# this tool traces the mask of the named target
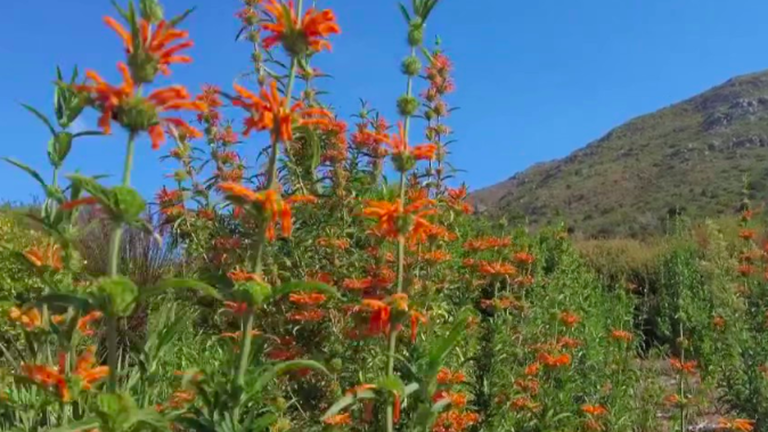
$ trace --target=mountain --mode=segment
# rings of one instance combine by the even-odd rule
[[[536,164],[500,183],[474,192],[471,197],[478,207],[511,219],[525,219],[533,226],[564,220],[575,232],[588,236],[642,236],[662,230],[670,215],[684,214],[694,219],[736,213],[743,196],[745,174],[749,182],[750,199],[763,202],[768,195],[768,71],[734,78],[701,94],[653,113],[638,117],[612,130],[604,136],[562,159]]]

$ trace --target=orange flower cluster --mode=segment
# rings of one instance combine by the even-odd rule
[[[63,269],[63,265],[61,248],[56,243],[49,243],[48,245],[39,247],[31,247],[23,252],[24,257],[35,267],[47,267],[59,272]]]
[[[351,413],[343,413],[341,414],[337,414],[329,417],[323,420],[325,424],[333,426],[337,426],[350,425],[351,423]]]
[[[349,240],[345,239],[338,239],[332,238],[322,237],[317,239],[316,244],[321,247],[328,248],[332,249],[345,250],[349,248],[350,244]]]
[[[289,106],[289,101],[280,95],[276,81],[272,81],[268,87],[263,87],[258,96],[241,86],[234,84],[234,88],[239,97],[233,100],[233,105],[244,108],[250,115],[245,119],[243,135],[248,136],[253,130],[262,131],[266,130],[270,131],[273,139],[285,143],[293,140],[293,130],[294,122],[298,125],[320,125],[327,124],[330,120],[330,113],[325,109],[313,107],[306,108],[303,102],[298,101]]]
[[[581,318],[577,315],[570,311],[565,311],[561,312],[559,317],[561,322],[564,326],[568,328],[572,328],[576,326],[580,322]]]
[[[601,405],[596,405],[586,404],[581,407],[582,412],[586,414],[587,418],[585,421],[585,429],[591,431],[600,431],[604,430],[604,426],[600,422],[599,418],[604,416],[609,412],[605,407]]]
[[[466,377],[463,372],[459,371],[453,372],[449,369],[443,366],[439,371],[437,376],[437,380],[438,384],[445,385],[460,384],[466,382]]]
[[[165,75],[170,75],[169,65],[176,63],[192,63],[191,57],[184,55],[179,55],[179,52],[193,46],[193,41],[185,40],[189,35],[187,31],[176,29],[166,21],[162,20],[153,29],[150,22],[142,18],[138,23],[139,32],[138,39],[134,39],[132,34],[113,18],[104,16],[104,22],[117,33],[122,40],[129,57],[129,63],[135,68],[134,75],[141,84],[151,82],[157,71]]]
[[[226,274],[230,280],[235,283],[240,283],[252,281],[255,282],[262,282],[262,278],[258,275],[254,273],[250,273],[240,267],[236,267],[231,271]]]
[[[62,401],[68,401],[72,398],[65,374],[66,364],[66,354],[61,353],[59,357],[59,363],[58,368],[45,365],[24,364],[21,368],[23,374],[31,380],[44,387],[49,388],[56,388],[58,394]],[[91,346],[82,354],[76,359],[75,366],[71,376],[78,378],[82,390],[90,390],[93,384],[106,377],[109,373],[109,368],[106,366],[95,366],[95,346]]]
[[[571,355],[567,353],[552,354],[545,352],[540,352],[537,357],[537,361],[543,365],[549,368],[553,369],[563,367],[570,366],[571,362]]]
[[[517,253],[513,256],[513,260],[517,263],[523,265],[528,265],[532,264],[535,260],[535,257],[531,254],[527,252],[522,251]]]
[[[754,239],[756,234],[755,230],[751,229],[748,229],[744,228],[746,229],[741,229],[739,233],[739,237],[743,240],[747,241],[752,240]]]
[[[307,310],[302,310],[290,312],[287,316],[288,320],[292,321],[309,322],[316,322],[322,320],[325,315],[324,311],[317,309],[311,309]]]
[[[273,189],[257,192],[250,189],[239,183],[227,182],[221,182],[217,188],[231,201],[237,205],[247,204],[252,205],[256,205],[260,210],[268,219],[267,234],[267,238],[271,240],[275,239],[275,227],[279,221],[284,236],[290,236],[293,226],[291,204],[295,203],[306,202],[312,203],[317,201],[317,198],[310,196],[294,196],[283,199],[278,192]]]
[[[94,107],[101,111],[102,115],[99,119],[98,124],[106,135],[111,133],[111,121],[115,120],[132,133],[146,131],[151,139],[153,149],[158,149],[165,140],[164,126],[171,126],[178,129],[182,129],[191,136],[199,138],[202,134],[183,120],[177,117],[159,118],[158,114],[167,111],[187,110],[204,111],[205,107],[203,103],[191,100],[188,91],[182,86],[176,85],[169,87],[158,89],[150,93],[146,98],[136,95],[135,84],[127,66],[120,61],[118,68],[123,77],[123,82],[118,88],[105,82],[95,71],[90,70],[86,71],[86,76],[93,83],[74,86],[76,90],[87,94]]]
[[[726,327],[726,322],[725,318],[719,315],[718,315],[713,318],[712,323],[713,327],[718,330],[722,330]]]
[[[480,304],[481,308],[486,309],[499,309],[499,310],[515,308],[521,308],[522,304],[512,298],[508,297],[501,297],[503,298],[481,299]]]
[[[425,315],[415,310],[409,310],[408,299],[408,295],[403,293],[394,294],[383,300],[368,298],[363,299],[360,305],[353,308],[351,312],[366,312],[368,315],[368,327],[365,335],[372,336],[383,334],[388,336],[396,324],[395,330],[399,330],[401,326],[399,323],[406,315],[410,320],[411,332],[411,342],[415,342],[419,324],[426,324],[428,321]]]
[[[30,331],[41,326],[42,320],[40,313],[36,308],[31,308],[24,310],[22,310],[16,307],[12,307],[9,311],[9,317],[11,321],[18,323],[24,326],[26,330]]]
[[[674,370],[684,374],[692,375],[696,374],[697,361],[693,360],[684,362],[677,358],[670,358],[670,365]]]
[[[434,205],[434,201],[427,199],[416,201],[404,206],[399,199],[394,202],[382,201],[368,201],[362,213],[366,217],[378,219],[374,229],[383,237],[393,239],[403,235],[411,242],[415,242],[424,239],[433,225],[425,217],[435,214],[438,210],[429,207]]]
[[[511,239],[507,238],[489,237],[479,238],[471,239],[465,242],[463,246],[465,250],[472,251],[482,251],[492,249],[497,249],[507,247],[511,245]]]
[[[513,276],[517,274],[517,270],[512,264],[501,262],[497,262],[479,261],[475,263],[479,272],[487,276],[494,277],[498,277]]]
[[[160,209],[160,213],[164,216],[164,223],[172,223],[185,213],[183,192],[180,190],[168,190],[164,185],[161,190],[155,195]]]
[[[447,261],[451,259],[451,255],[443,250],[436,250],[427,252],[420,254],[419,258],[424,261],[430,264],[436,264],[441,263]]]
[[[447,188],[446,191],[445,201],[448,206],[454,209],[462,212],[466,214],[471,214],[473,210],[472,206],[465,201],[468,195],[467,186],[463,184],[460,188]]]
[[[286,50],[293,55],[303,54],[303,48],[307,47],[314,51],[331,50],[331,46],[326,38],[332,34],[339,34],[341,31],[331,10],[318,11],[313,8],[307,9],[300,23],[292,1],[284,4],[277,0],[268,0],[268,4],[264,8],[268,22],[262,24],[261,28],[269,34],[262,41],[263,47],[269,50],[277,44],[282,43]]]
[[[611,338],[615,340],[627,343],[631,342],[633,340],[633,336],[630,332],[622,330],[617,329],[613,329],[611,333]]]
[[[536,412],[541,408],[541,404],[535,402],[530,398],[526,396],[522,396],[514,399],[510,402],[510,406],[513,410],[518,411],[523,411]]]
[[[289,301],[297,305],[315,306],[324,302],[327,298],[324,294],[320,293],[315,293],[295,294],[289,294]]]
[[[717,425],[718,431],[731,432],[749,432],[754,430],[754,425],[756,423],[752,420],[744,419],[732,419],[720,418]]]

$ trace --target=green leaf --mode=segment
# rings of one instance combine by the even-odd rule
[[[48,154],[49,161],[51,165],[57,168],[59,168],[71,150],[73,137],[71,133],[64,131],[58,133],[49,141]]]
[[[118,317],[124,317],[130,315],[138,299],[139,289],[129,278],[122,276],[101,278],[98,282],[97,289],[98,293],[105,296],[101,299],[104,303],[102,309]]]
[[[48,186],[42,177],[38,172],[27,165],[21,162],[11,158],[3,157],[2,159],[9,163],[26,172],[38,182],[43,188],[46,192],[46,195],[48,190]]]
[[[257,392],[261,390],[266,385],[276,377],[292,371],[304,369],[310,369],[321,372],[329,376],[330,374],[327,369],[321,364],[315,361],[309,360],[294,360],[279,363],[273,366],[269,366],[266,371],[261,373],[254,384],[252,384],[252,388]]]
[[[325,413],[320,420],[324,420],[337,414],[341,411],[353,404],[358,400],[365,399],[376,399],[376,394],[370,390],[361,390],[351,394],[347,394],[335,402]]]
[[[136,190],[128,186],[117,186],[109,190],[111,191],[114,205],[113,211],[113,215],[117,220],[129,223],[133,223],[137,221],[146,208],[146,202]]]
[[[49,432],[75,432],[89,430],[97,428],[100,426],[100,422],[98,418],[92,417],[81,420],[73,422],[70,422],[67,424],[54,429],[50,429]]]
[[[276,422],[278,418],[276,414],[272,413],[268,413],[261,416],[251,423],[247,430],[249,430],[257,432],[261,431],[266,430]]]
[[[103,136],[104,134],[103,132],[99,131],[84,131],[73,134],[73,138],[76,138],[86,136]]]
[[[291,281],[278,286],[274,291],[274,296],[278,297],[297,292],[319,292],[335,298],[340,298],[340,295],[336,289],[322,282],[310,281]]]
[[[407,9],[405,5],[403,3],[399,3],[399,8],[402,14],[406,21],[406,23],[410,24],[411,20],[410,14]]]
[[[111,0],[112,5],[113,5],[120,15],[127,21],[129,20],[129,16],[127,12],[115,1],[117,0]],[[132,1],[131,4],[132,6]]]
[[[56,136],[56,130],[46,116],[31,106],[23,103],[21,105],[41,120],[48,128],[52,136]]]
[[[267,283],[256,281],[250,281],[242,283],[238,283],[233,291],[233,295],[240,301],[244,301],[252,306],[259,306],[272,296],[272,288]]]
[[[168,22],[171,27],[175,27],[188,17],[188,16],[196,10],[196,6],[187,10],[181,14],[175,17]]]
[[[405,385],[398,375],[390,375],[389,376],[380,378],[376,383],[377,388],[393,393],[396,393],[402,395],[405,393]]]
[[[56,305],[70,307],[82,312],[92,309],[92,305],[89,299],[85,297],[72,294],[60,293],[53,293],[42,296],[38,302],[39,304]]]
[[[160,294],[168,290],[177,289],[190,289],[198,291],[202,294],[219,300],[223,300],[223,298],[216,288],[197,280],[191,279],[171,278],[173,279],[166,279],[161,281],[153,287],[143,290],[142,297],[149,297]]]

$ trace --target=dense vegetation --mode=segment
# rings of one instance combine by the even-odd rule
[[[332,10],[304,9],[302,3],[246,0],[237,15],[244,27],[238,36],[252,43],[257,94],[238,82],[231,93],[209,84],[194,98],[183,86],[153,88],[154,78],[176,63],[190,63],[188,32],[179,29],[187,12],[169,20],[156,0],[141,0],[104,21],[123,39],[127,60],[119,64],[124,83],[114,87],[89,70],[84,78],[57,76],[53,117],[25,105],[50,130],[49,171],[36,170],[16,160],[5,160],[37,180],[47,198],[39,207],[0,213],[0,294],[3,332],[0,338],[0,430],[120,431],[159,430],[232,431],[628,431],[687,430],[690,425],[725,431],[766,430],[768,403],[765,255],[749,200],[742,202],[739,227],[691,226],[675,217],[675,234],[645,245],[634,241],[572,242],[564,225],[532,232],[473,215],[463,187],[453,188],[447,159],[451,135],[447,99],[453,90],[450,59],[439,47],[424,47],[426,22],[437,0],[416,0],[403,9],[408,47],[401,68],[408,92],[396,99],[401,121],[392,129],[376,111],[363,105],[351,129],[322,103],[319,76],[309,62],[330,47],[329,38],[340,32]],[[107,133],[118,125],[129,132],[121,184],[104,185],[101,178],[60,174],[81,136]],[[174,186],[161,188],[150,206],[131,185],[134,146],[146,136],[157,149],[167,140],[163,158],[175,167]],[[85,108],[100,112],[99,132],[69,133],[70,126]],[[262,164],[246,165],[237,152],[247,146],[264,146]],[[193,119],[166,117],[168,110]],[[427,144],[411,144],[422,133]],[[231,119],[244,119],[243,131]]]
[[[632,120],[563,159],[536,165],[501,183],[473,193],[473,199],[493,212],[519,222],[525,221],[535,227],[563,220],[578,234],[588,237],[614,237],[629,236],[640,238],[667,232],[669,217],[681,214],[699,219],[738,215],[739,207],[733,196],[740,196],[747,180],[752,199],[762,204],[768,191],[768,84],[768,71],[736,78],[688,100]]]

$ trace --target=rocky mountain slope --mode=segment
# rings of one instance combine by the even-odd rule
[[[537,164],[498,184],[474,192],[472,196],[478,206],[513,219],[527,219],[532,226],[563,220],[577,232],[589,236],[641,236],[662,230],[670,215],[682,213],[693,218],[713,217],[737,211],[743,192],[745,174],[749,181],[751,198],[761,201],[768,196],[768,71],[735,78],[692,98],[650,114],[633,119],[563,159]]]

